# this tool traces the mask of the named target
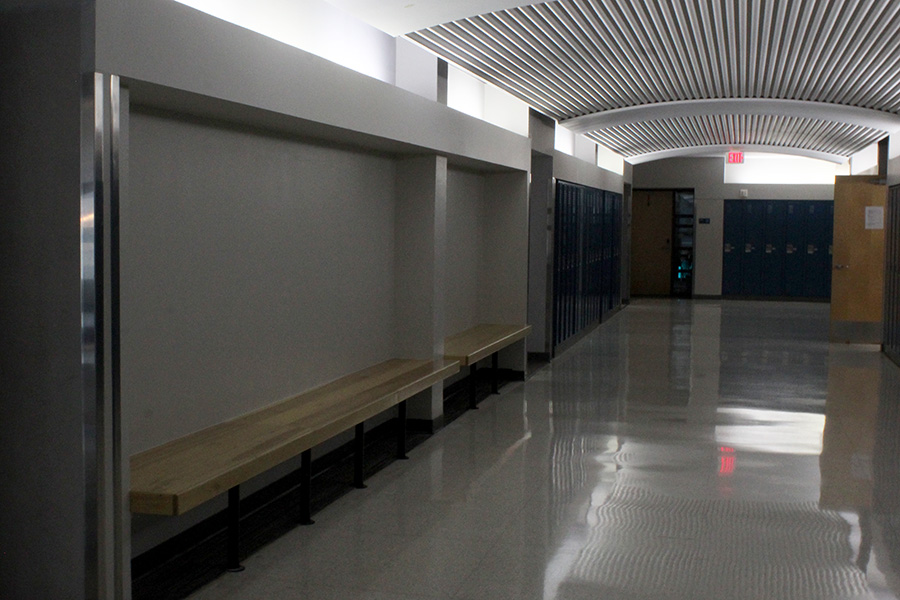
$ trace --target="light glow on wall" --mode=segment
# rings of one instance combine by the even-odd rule
[[[878,162],[878,144],[876,143],[867,147],[850,157],[850,175],[871,174],[877,174]]]
[[[597,144],[597,166],[617,174],[622,175],[624,174],[624,158],[620,155],[602,145]]]
[[[575,152],[575,133],[557,123],[555,129],[555,150],[574,156]]]
[[[447,103],[449,107],[479,119],[484,119],[485,83],[464,70],[451,64],[448,67],[447,98]]]
[[[838,166],[831,162],[799,156],[764,153],[745,153],[743,164],[731,164],[724,160],[724,183],[729,184],[833,184]]]
[[[174,0],[221,19],[306,51],[356,71],[386,82],[393,84],[395,79],[395,43],[393,37],[357,19],[322,0],[259,0],[249,3],[244,0]]]

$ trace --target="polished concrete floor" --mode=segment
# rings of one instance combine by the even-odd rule
[[[226,574],[194,595],[192,599],[288,599],[637,600],[815,600],[900,598],[900,370],[873,348],[829,345],[827,304],[638,300],[526,382],[510,385],[412,451],[409,461],[396,462],[367,480],[369,488],[347,495],[317,514],[315,526],[299,527],[247,559],[244,573]]]

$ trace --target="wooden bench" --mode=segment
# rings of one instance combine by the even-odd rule
[[[476,384],[477,362],[491,355],[493,376],[492,387],[492,393],[498,394],[498,354],[500,350],[519,340],[523,339],[531,332],[531,325],[479,324],[469,329],[446,338],[444,348],[444,356],[446,360],[458,361],[462,366],[469,366],[470,370],[469,378],[470,408],[477,408]]]
[[[227,491],[228,495],[228,569],[240,571],[239,554],[240,484],[296,456],[301,455],[300,479],[301,491],[299,518],[302,523],[310,524],[311,448],[352,427],[356,427],[354,482],[357,487],[363,487],[364,421],[395,405],[399,405],[397,440],[399,457],[405,458],[406,418],[406,399],[459,371],[459,363],[451,360],[436,361],[403,359],[391,359],[296,396],[137,454],[131,458],[130,510],[134,513],[165,515],[179,515]]]

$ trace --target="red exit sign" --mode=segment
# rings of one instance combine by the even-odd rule
[[[728,152],[728,164],[742,164],[744,161],[744,153],[740,151]]]

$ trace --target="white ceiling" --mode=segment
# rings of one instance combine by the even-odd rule
[[[711,148],[778,149],[839,161],[900,128],[900,0],[561,0],[531,5],[508,1],[329,0],[333,4],[394,35],[402,33],[425,46],[635,162],[654,157]]]

